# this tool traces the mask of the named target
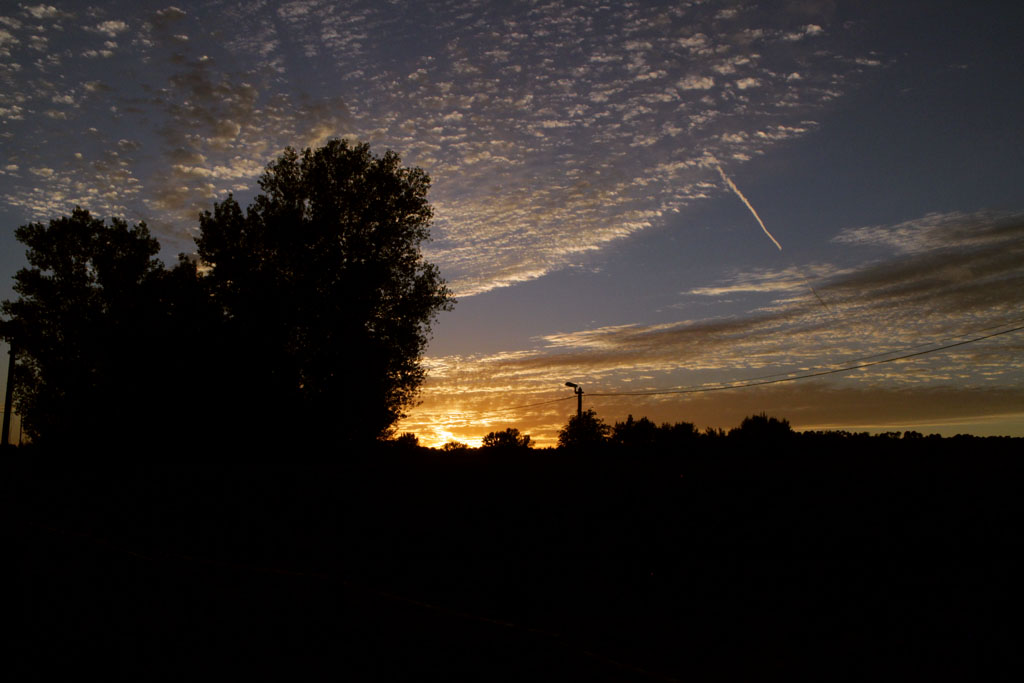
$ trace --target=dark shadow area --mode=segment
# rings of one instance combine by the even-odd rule
[[[7,524],[17,542],[28,663],[81,674],[94,669],[113,677],[178,680],[201,666],[206,675],[258,678],[352,676],[360,680],[753,680],[912,679],[1009,680],[1019,658],[1015,632],[1018,554],[1022,550],[1019,439],[877,440],[867,450],[855,439],[832,441],[826,454],[817,435],[796,440],[789,452],[755,453],[730,442],[682,457],[658,457],[641,451],[614,458],[544,451],[507,456],[379,447],[334,464],[139,464],[103,468],[21,459],[6,461]]]

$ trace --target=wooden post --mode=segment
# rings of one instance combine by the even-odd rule
[[[4,412],[2,426],[2,435],[0,435],[0,448],[6,448],[9,444],[10,430],[10,424],[12,411],[13,395],[15,360],[15,351],[13,341],[9,348],[9,363],[4,406]]]

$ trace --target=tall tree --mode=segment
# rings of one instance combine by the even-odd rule
[[[421,169],[403,167],[398,156],[390,151],[379,157],[372,155],[368,145],[333,139],[321,148],[299,152],[289,148],[268,167],[258,183],[262,191],[244,213],[232,196],[201,216],[198,254],[209,270],[204,280],[223,314],[225,346],[232,351],[222,367],[233,390],[233,408],[243,430],[255,428],[271,413],[285,416],[281,427],[293,436],[333,442],[387,435],[414,400],[425,375],[421,360],[437,313],[450,309],[455,301],[436,267],[425,260],[420,249],[428,238],[432,210],[426,198],[430,180]]]
[[[593,409],[588,409],[580,414],[572,416],[564,427],[558,433],[558,447],[571,450],[584,449],[594,450],[599,449],[607,445],[611,427],[600,418]]]
[[[143,223],[129,228],[125,221],[113,218],[109,224],[76,207],[71,216],[22,226],[16,230],[16,238],[26,246],[29,266],[16,273],[14,290],[20,298],[1,304],[6,318],[0,325],[0,334],[17,347],[16,400],[28,435],[36,441],[60,446],[103,441],[103,436],[136,426],[150,377],[149,341],[157,335],[152,323],[160,316],[152,307],[165,270],[155,257],[160,247]]]

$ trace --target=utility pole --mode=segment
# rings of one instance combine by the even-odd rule
[[[11,342],[9,349],[9,363],[6,387],[2,428],[2,436],[0,436],[0,449],[5,448],[9,445],[10,429],[10,422],[11,418],[15,363],[15,351],[13,342]]]
[[[572,382],[566,382],[565,386],[573,388],[578,400],[578,407],[577,414],[578,418],[582,418],[582,404],[583,390],[581,386]]]

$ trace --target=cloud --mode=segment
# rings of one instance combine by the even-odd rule
[[[805,292],[807,288],[807,278],[816,280],[829,279],[854,272],[849,269],[842,269],[826,264],[818,264],[799,269],[795,266],[780,270],[759,270],[738,274],[718,284],[694,288],[682,293],[686,295],[718,297],[743,293],[776,294],[791,294]]]
[[[11,54],[11,49],[17,46],[20,42],[12,32],[8,30],[0,28],[0,56],[9,57]]]
[[[682,38],[677,41],[680,46],[698,54],[706,53],[711,43],[710,39],[702,33],[698,33]]]
[[[721,157],[742,161],[795,134],[813,110],[823,81],[832,84],[834,59],[809,52],[793,58],[792,49],[757,55],[716,26],[714,16],[702,8],[622,7],[596,23],[582,8],[537,6],[526,12],[504,12],[503,25],[484,32],[487,3],[458,3],[432,12],[428,20],[451,36],[440,48],[425,46],[399,61],[359,38],[354,44],[333,44],[338,36],[372,33],[385,23],[392,34],[400,36],[407,26],[368,8],[339,13],[320,1],[285,5],[279,14],[291,27],[305,54],[330,53],[357,95],[349,100],[351,132],[375,145],[399,149],[406,162],[423,166],[435,180],[432,196],[438,211],[430,257],[440,263],[460,297],[524,281],[573,264],[608,243],[658,223],[663,215],[707,196],[696,184],[706,177],[692,150],[718,148],[722,134],[741,135]],[[735,73],[747,99],[696,101],[714,89],[716,73]],[[784,43],[781,29],[763,29],[758,40],[765,49]],[[786,82],[780,74],[795,73],[797,68],[809,75],[801,82]],[[267,32],[265,41],[281,41],[282,35]]]
[[[679,88],[685,90],[706,90],[714,87],[715,83],[714,79],[709,76],[698,76],[692,75],[684,78],[677,83]]]
[[[489,355],[432,359],[423,406],[411,415],[406,427],[429,434],[449,410],[484,411],[512,402],[525,404],[558,398],[557,376],[571,378],[593,393],[722,386],[732,381],[787,377],[819,370],[845,367],[868,358],[884,359],[1021,325],[1024,300],[1024,214],[934,214],[901,224],[847,229],[835,241],[847,250],[874,251],[881,244],[890,254],[844,267],[826,264],[738,273],[727,280],[683,292],[684,297],[719,297],[750,302],[750,314],[654,324],[624,324],[543,335],[534,348]],[[687,419],[726,427],[770,405],[798,423],[810,427],[897,424],[902,420],[953,422],[999,414],[1021,414],[1024,359],[1024,335],[1013,333],[982,342],[903,361],[787,386],[731,392],[724,398],[683,394],[647,398],[609,397],[596,404],[604,414],[647,413],[666,419]],[[558,403],[515,413],[516,424],[528,431],[538,424],[536,439],[552,441],[567,407]],[[824,311],[807,287],[808,277],[830,308]],[[485,384],[505,392],[503,402],[479,388]],[[510,417],[500,413],[485,415],[489,425]],[[715,414],[736,416],[730,422],[712,418]],[[471,419],[462,435],[470,437]]]
[[[814,24],[809,24],[802,27],[799,30],[784,34],[782,38],[787,41],[798,41],[807,37],[823,35],[825,32],[822,27]]]
[[[858,57],[854,59],[854,63],[861,66],[874,67],[878,67],[883,65],[883,62],[879,59],[863,57]]]
[[[125,31],[128,30],[129,26],[126,22],[119,20],[108,20],[89,28],[89,30],[104,34],[112,38]]]
[[[660,223],[664,216],[711,195],[704,185],[715,173],[699,162],[706,151],[738,164],[809,130],[818,109],[846,88],[856,58],[872,57],[844,47],[843,34],[816,17],[801,30],[810,36],[815,25],[834,37],[827,52],[807,41],[786,41],[791,26],[775,25],[773,17],[738,8],[726,15],[702,5],[615,4],[597,15],[574,4],[505,7],[495,16],[495,3],[463,0],[397,15],[378,3],[313,0],[258,5],[233,1],[153,11],[123,1],[92,15],[89,26],[111,44],[63,41],[60,53],[48,46],[46,57],[68,61],[60,67],[80,84],[73,91],[25,86],[0,96],[0,116],[19,124],[17,153],[40,155],[27,141],[46,138],[53,149],[74,148],[88,160],[102,158],[102,144],[115,146],[127,130],[148,144],[120,158],[142,189],[129,185],[109,207],[126,206],[172,237],[194,228],[196,211],[226,193],[254,187],[259,169],[285,146],[315,144],[335,134],[367,140],[375,150],[393,149],[431,174],[436,218],[429,254],[463,297],[541,277],[556,270],[581,264],[608,244]],[[71,174],[54,173],[51,197],[114,197],[105,177],[87,165]],[[5,177],[5,196],[37,197],[20,203],[53,212],[59,204],[40,201],[32,189]],[[7,50],[25,50],[28,28],[5,24]],[[26,121],[24,112],[53,111],[52,126],[41,132],[38,116]],[[73,121],[90,122],[97,137],[76,136]],[[43,65],[33,67],[35,83],[55,83]],[[54,108],[52,97],[73,97],[76,103]],[[213,35],[211,27],[226,25],[233,30]],[[36,159],[33,167],[57,167]]]
[[[885,247],[902,254],[916,254],[939,249],[951,249],[974,248],[1004,244],[1020,234],[1019,215],[998,212],[970,213],[953,212],[949,213],[930,213],[925,216],[890,226],[879,225],[849,228],[842,231],[831,241],[844,245]]]
[[[151,22],[166,25],[182,20],[187,16],[187,12],[175,6],[170,6],[155,12]]]
[[[55,18],[61,15],[60,11],[54,7],[55,6],[39,4],[41,5],[27,6],[23,6],[24,12],[35,19]]]

